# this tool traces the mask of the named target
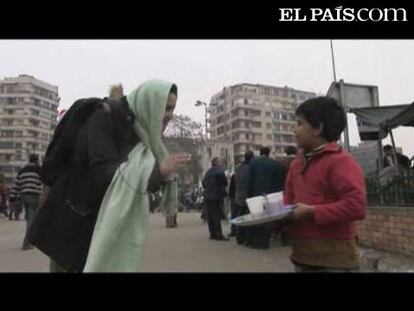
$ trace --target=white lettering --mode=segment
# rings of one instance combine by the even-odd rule
[[[388,12],[391,11],[394,13],[394,19],[391,21],[399,21],[397,15],[398,11],[400,11],[400,9],[403,13],[403,17],[402,21],[407,21],[407,13],[405,9],[401,8],[396,9],[394,8],[386,8],[384,11],[385,18],[384,21],[388,21]]]
[[[337,7],[335,8],[336,16],[336,21],[341,21],[341,16],[342,6]]]
[[[350,22],[355,20],[354,11],[354,9],[350,8],[345,8],[343,11],[344,19],[342,20],[347,21],[349,21]],[[349,17],[349,19],[345,18],[348,17]]]
[[[322,9],[318,8],[310,8],[310,9],[312,13],[312,17],[310,21],[317,21],[316,16],[318,16],[322,15],[323,11]]]
[[[362,11],[364,11],[368,12],[368,9],[364,8],[365,9],[361,9],[357,12],[357,16],[358,20],[362,21],[366,21],[369,19],[362,19],[361,14]]]
[[[282,21],[292,21],[292,14],[293,10],[290,8],[279,8],[279,10],[281,14],[281,16],[279,20]],[[289,18],[287,19],[284,18]]]
[[[347,8],[342,6],[338,6],[333,9],[327,8],[309,8],[311,15],[310,21],[313,22],[320,21],[327,22],[347,22],[360,21],[365,22],[369,21],[373,22],[386,21],[384,22],[393,21],[393,22],[400,21],[408,21],[406,8],[363,8],[359,9],[351,8]],[[279,8],[280,16],[279,21],[295,21],[300,22],[309,20],[307,14],[300,8]]]
[[[374,8],[369,11],[369,17],[371,21],[375,21],[376,22],[380,21],[383,17],[383,12],[379,9],[378,8]],[[376,20],[374,19],[373,12],[375,12],[375,11],[379,12],[379,18]]]
[[[306,17],[305,15],[301,20],[300,17],[300,13],[301,9],[299,8],[294,8],[295,13],[295,17],[294,21],[305,21],[307,20]]]
[[[330,10],[328,9],[326,9],[324,14],[321,20],[322,21],[333,21],[334,19]]]

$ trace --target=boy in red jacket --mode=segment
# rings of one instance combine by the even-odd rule
[[[365,217],[367,202],[364,175],[358,163],[336,143],[346,125],[346,115],[341,105],[334,99],[327,97],[317,97],[304,102],[296,109],[297,123],[295,134],[299,151],[297,156],[291,163],[286,180],[284,196],[285,204],[296,204],[292,217],[293,223],[293,239],[291,260],[295,264],[295,272],[349,272],[358,271],[359,265],[359,252],[356,240],[356,228],[354,222]]]

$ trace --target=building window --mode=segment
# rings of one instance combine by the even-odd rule
[[[272,140],[272,134],[267,134],[267,138],[268,140]]]
[[[271,129],[272,127],[271,123],[266,123],[266,125],[267,129]]]
[[[14,146],[13,142],[0,142],[0,149],[13,149],[14,147]]]
[[[257,128],[261,128],[262,126],[261,122],[252,122],[252,127]]]
[[[266,117],[271,117],[271,112],[267,111],[265,113]]]

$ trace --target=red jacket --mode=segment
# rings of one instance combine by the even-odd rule
[[[366,212],[367,201],[364,175],[358,163],[334,141],[326,145],[322,151],[314,155],[304,170],[303,153],[299,153],[290,166],[285,185],[284,200],[286,204],[304,203],[315,207],[314,219],[302,221],[295,223],[294,234],[296,238],[305,239],[353,239],[357,235],[354,221],[364,219]]]

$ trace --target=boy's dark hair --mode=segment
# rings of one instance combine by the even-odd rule
[[[305,101],[297,108],[295,112],[297,116],[302,116],[315,128],[319,128],[322,124],[322,131],[321,136],[329,142],[338,140],[346,125],[346,115],[342,106],[335,99],[328,97],[317,97]]]
[[[268,147],[261,147],[260,150],[260,155],[262,155],[269,156],[270,152],[270,148]]]
[[[285,149],[285,153],[288,155],[296,155],[297,151],[297,148],[293,146],[287,146]]]
[[[171,88],[169,93],[178,96],[178,89],[176,84],[173,84]]]
[[[29,157],[29,162],[32,163],[37,163],[39,160],[39,156],[36,154],[31,154]]]

